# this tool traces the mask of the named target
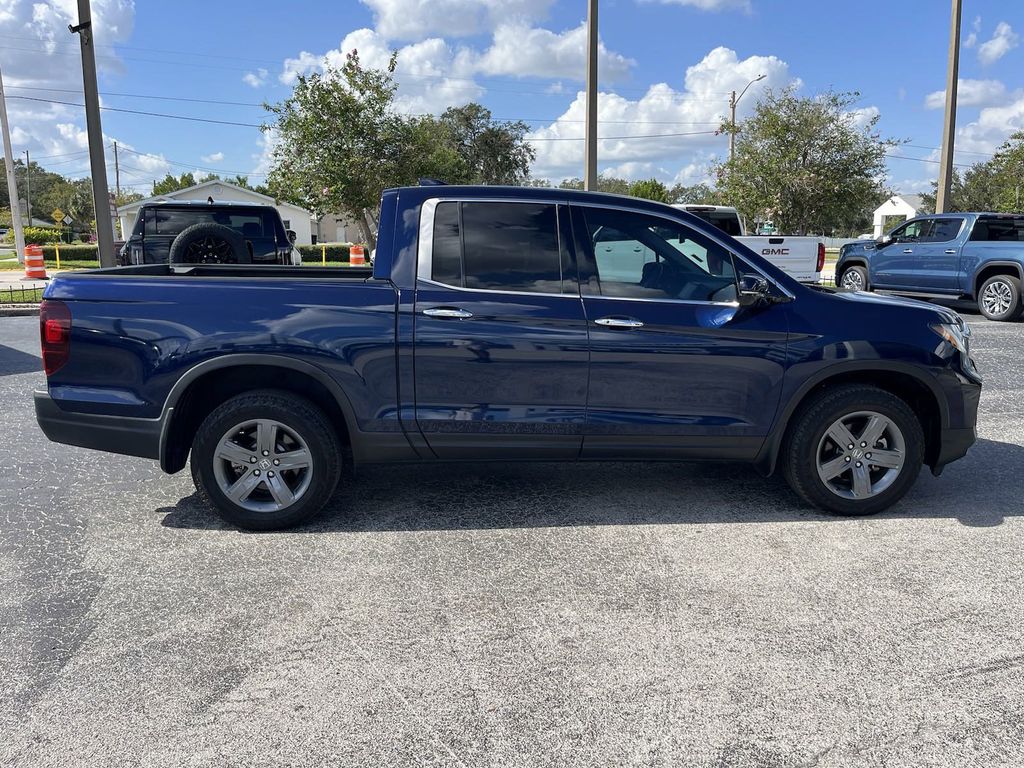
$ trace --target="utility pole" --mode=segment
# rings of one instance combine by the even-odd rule
[[[120,199],[121,192],[120,192],[119,169],[118,150],[118,146],[116,141],[113,142],[113,147],[115,159],[115,190],[117,198]]]
[[[26,160],[25,176],[26,196],[27,220],[27,226],[32,227],[31,183],[30,155],[28,150],[25,150]]]
[[[79,23],[75,26],[69,25],[69,32],[79,35],[82,61],[85,105],[95,217],[97,232],[99,262],[101,267],[115,267],[114,242],[110,200],[106,173],[96,71],[94,38],[92,26],[90,0],[78,0]]]
[[[587,33],[586,98],[584,190],[596,190],[598,177],[597,166],[597,111],[598,59],[598,0],[588,0]]]
[[[943,136],[936,199],[936,213],[946,213],[950,204],[950,195],[953,169],[956,117],[962,0],[953,0],[947,75],[947,80]]]
[[[2,134],[7,184],[12,220],[12,228],[14,228],[16,256],[20,263],[24,263],[24,252],[25,244],[18,198],[13,152],[11,144],[9,127],[3,83],[2,72],[0,72],[0,127]]]

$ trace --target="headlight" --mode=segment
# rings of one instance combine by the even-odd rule
[[[968,359],[971,353],[969,348],[971,332],[969,326],[962,321],[958,324],[931,324],[930,328]]]

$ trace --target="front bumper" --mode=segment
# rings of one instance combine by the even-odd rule
[[[938,452],[931,463],[932,473],[938,477],[946,465],[964,456],[977,439],[976,425],[982,387],[979,381],[960,376],[959,403],[954,400],[950,402],[949,424],[942,429],[939,436]]]
[[[54,442],[105,451],[159,460],[163,421],[160,419],[151,419],[92,414],[62,410],[46,391],[35,391],[34,398],[37,421],[47,438]]]

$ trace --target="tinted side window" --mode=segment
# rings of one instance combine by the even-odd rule
[[[976,223],[971,236],[971,241],[1008,242],[1024,242],[1024,218],[1012,217],[1001,218],[983,217]]]
[[[893,232],[894,239],[900,242],[918,242],[926,239],[934,221],[927,219],[909,222]]]
[[[597,270],[596,279],[588,286],[592,293],[614,297],[728,302],[736,300],[736,274],[732,255],[721,245],[684,225],[642,214],[587,207],[584,211],[588,236],[585,240],[585,247],[589,247]]]
[[[561,293],[561,270],[556,211],[556,206],[548,204],[467,202],[462,204],[463,253],[464,281],[467,288],[508,290],[555,293]]]
[[[432,265],[431,280],[455,286],[463,286],[461,240],[459,217],[459,202],[444,202],[437,205],[434,218]]]
[[[933,226],[927,236],[919,238],[921,242],[947,242],[956,239],[962,226],[963,218],[944,218],[934,220]]]

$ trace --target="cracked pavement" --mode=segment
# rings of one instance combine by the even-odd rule
[[[30,391],[41,384],[36,318],[0,318],[0,466],[0,765],[9,766],[648,766],[1018,766],[1024,763],[1024,564],[1024,361],[1024,324],[993,325],[974,315],[975,355],[986,380],[977,445],[938,479],[925,472],[907,498],[886,515],[860,519],[834,519],[804,508],[780,480],[763,480],[743,466],[710,464],[554,464],[374,467],[346,480],[322,517],[300,530],[256,535],[232,529],[198,503],[187,472],[165,477],[153,462],[50,444],[35,425]]]

